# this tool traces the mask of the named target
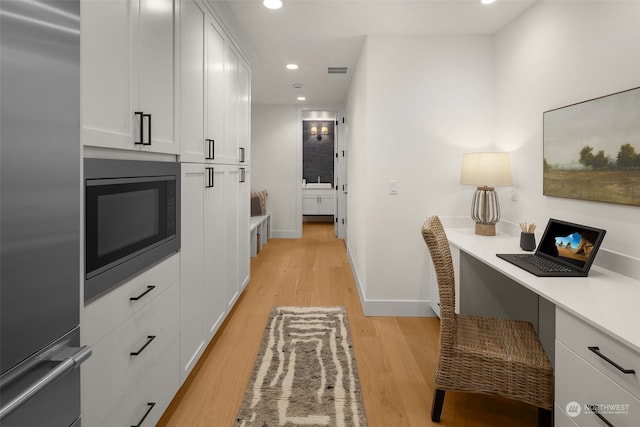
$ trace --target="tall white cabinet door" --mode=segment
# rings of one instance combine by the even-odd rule
[[[227,306],[225,302],[224,281],[224,243],[223,239],[224,229],[224,171],[219,167],[207,167],[207,172],[211,174],[209,186],[205,191],[204,200],[205,207],[204,228],[204,311],[205,330],[208,341],[214,336],[225,317]]]
[[[204,151],[208,148],[204,140],[205,71],[204,53],[205,45],[204,33],[207,13],[199,3],[191,0],[183,0],[181,4],[181,14],[180,83],[181,109],[180,120],[181,144],[181,162],[204,162],[206,155]]]
[[[174,47],[175,31],[174,23],[175,9],[174,0],[139,0],[139,36],[138,55],[133,55],[139,57],[139,78],[140,110],[145,114],[150,114],[151,122],[146,131],[150,136],[151,145],[143,145],[142,150],[177,154],[179,150],[176,140],[175,123],[175,80],[174,65],[175,51]]]
[[[238,298],[240,290],[239,283],[239,265],[238,261],[239,249],[239,237],[238,232],[239,222],[238,209],[240,197],[240,171],[238,167],[230,166],[224,166],[225,170],[224,191],[224,264],[225,268],[224,273],[225,278],[224,281],[225,301],[227,305],[227,310],[231,309]]]
[[[245,288],[250,278],[250,235],[249,231],[250,223],[250,170],[247,168],[240,168],[239,202],[238,213],[238,254],[239,284],[241,289]]]
[[[224,62],[225,56],[224,38],[211,17],[206,21],[206,95],[206,138],[211,141],[213,156],[213,161],[224,160],[224,88],[225,76],[224,72],[225,66]]]
[[[130,18],[131,10],[130,2],[121,0],[117,1],[85,0],[82,4],[81,12],[82,16],[81,60],[82,70],[82,99],[83,109],[82,140],[85,145],[129,149],[135,149],[133,134],[138,132],[138,125],[131,107],[137,104],[138,100],[132,73],[133,69],[131,61],[134,29]]]
[[[225,54],[224,79],[224,88],[225,94],[224,99],[224,135],[223,152],[222,156],[219,160],[226,163],[237,163],[239,158],[238,129],[238,105],[239,101],[238,90],[238,79],[239,57],[234,48],[229,44],[227,44]]]
[[[185,380],[205,348],[204,314],[203,310],[204,256],[205,241],[204,236],[205,186],[208,182],[208,175],[204,165],[183,163],[181,180],[181,229],[180,318],[180,383]]]
[[[241,152],[239,162],[246,164],[250,163],[250,139],[251,115],[250,117],[251,107],[250,84],[250,72],[248,66],[241,60],[239,64],[238,77],[238,141]]]

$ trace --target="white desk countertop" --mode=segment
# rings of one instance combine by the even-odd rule
[[[475,236],[473,229],[447,227],[446,232],[450,244],[458,248],[539,295],[627,345],[640,354],[640,282],[593,265],[588,277],[554,277],[538,277],[497,257],[496,253],[511,253],[524,252],[519,247],[519,237],[502,234],[495,236]]]

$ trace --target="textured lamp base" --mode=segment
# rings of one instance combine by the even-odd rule
[[[495,224],[486,224],[476,223],[475,226],[475,234],[479,235],[488,236],[494,236],[496,235]]]

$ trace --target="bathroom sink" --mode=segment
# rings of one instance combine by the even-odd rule
[[[307,183],[306,186],[306,188],[315,189],[330,189],[332,188],[332,184],[330,183]]]

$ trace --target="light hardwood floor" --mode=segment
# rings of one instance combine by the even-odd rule
[[[430,412],[433,390],[433,379],[438,341],[439,322],[437,318],[364,317],[343,241],[335,237],[331,223],[304,223],[303,239],[271,239],[256,258],[252,258],[250,282],[240,300],[159,422],[159,426],[194,427],[199,426],[232,427],[253,367],[271,306],[330,306],[341,305],[347,308],[369,427],[432,426],[498,426],[513,427],[537,425],[537,410],[529,406],[500,398],[449,392],[446,396],[440,425],[431,423]]]

